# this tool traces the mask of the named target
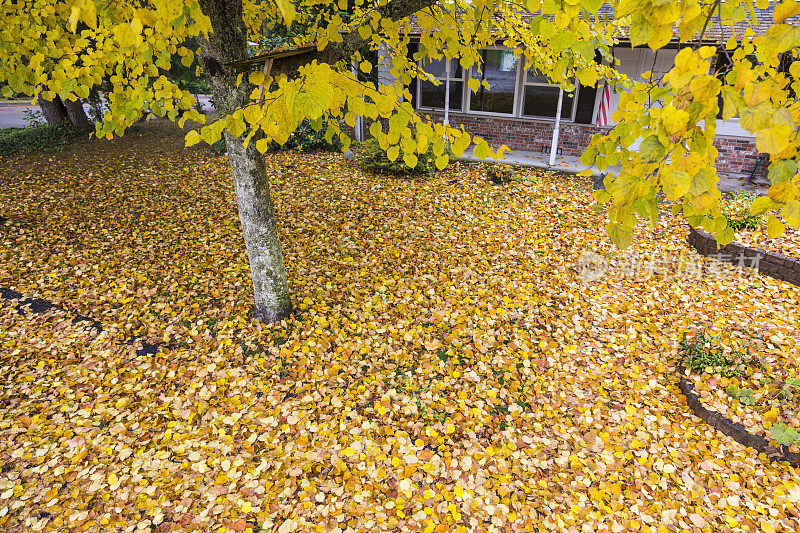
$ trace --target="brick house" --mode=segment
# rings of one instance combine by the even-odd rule
[[[550,150],[554,127],[559,88],[524,65],[510,50],[498,46],[483,51],[483,77],[489,81],[491,89],[472,93],[466,83],[475,70],[466,71],[453,59],[450,66],[449,123],[456,126],[463,125],[467,131],[482,137],[495,147],[504,144],[513,149],[538,152]],[[573,94],[563,94],[558,146],[559,154],[578,156],[587,148],[592,134],[608,130],[614,125],[610,117],[621,97],[615,88],[610,88],[608,122],[606,127],[597,127],[597,114],[603,86],[601,81],[597,87],[577,85]],[[739,126],[738,118],[725,121],[718,118],[715,145],[718,149],[717,168],[722,172],[749,174],[755,169],[758,154],[753,136]],[[675,40],[656,52],[646,47],[632,47],[629,40],[622,39],[612,51],[619,63],[616,68],[634,80],[641,80],[643,72],[652,71],[653,78],[662,76],[672,68],[675,56],[681,47],[696,45],[698,41],[686,43]],[[437,86],[427,81],[415,79],[408,87],[412,104],[419,114],[428,115],[435,121],[442,121],[446,94],[445,83]],[[701,41],[703,45],[721,46],[731,35],[732,27],[711,23]],[[772,23],[772,9],[760,10],[756,8],[757,19],[756,34],[764,33]],[[446,78],[446,65],[444,60],[425,63],[425,70],[443,82]],[[381,62],[377,79],[387,82],[391,81],[390,68]],[[414,34],[412,28],[409,56],[418,51],[419,33]],[[719,53],[714,63],[715,70],[724,70],[725,56]],[[732,29],[740,36],[746,25],[740,24]],[[765,170],[766,165],[761,165],[759,174]]]

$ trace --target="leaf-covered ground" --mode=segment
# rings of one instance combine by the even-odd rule
[[[763,222],[758,230],[741,230],[736,232],[735,237],[735,241],[751,247],[763,248],[767,251],[773,251],[794,258],[800,258],[800,231],[792,228],[787,225],[784,234],[774,238],[769,238],[767,234],[766,222]]]
[[[677,345],[684,332],[705,329],[730,337],[765,336],[763,357],[796,361],[800,303],[799,288],[767,278],[737,276],[733,268],[700,259],[686,245],[686,226],[666,217],[657,232],[640,231],[632,251],[614,252],[603,235],[601,217],[589,210],[589,186],[580,179],[529,171],[527,180],[500,187],[487,183],[483,166],[458,164],[430,179],[413,181],[364,175],[335,155],[273,154],[268,160],[297,316],[270,328],[249,319],[250,281],[225,158],[182,148],[179,132],[153,126],[124,140],[83,145],[54,157],[43,154],[0,160],[0,212],[10,220],[0,227],[0,285],[53,301],[65,309],[36,315],[5,301],[0,308],[0,526],[5,531],[243,531],[261,528],[282,531],[796,531],[800,525],[800,475],[786,464],[771,464],[691,416],[676,386]],[[578,265],[587,250],[607,255],[605,275],[590,283]],[[121,343],[133,335],[165,345],[156,355],[137,356],[135,348]],[[101,335],[70,322],[75,313],[98,318],[106,327]]]

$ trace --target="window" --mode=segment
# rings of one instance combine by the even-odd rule
[[[523,68],[522,61],[511,50],[490,48],[480,51],[481,64],[465,71],[456,59],[450,59],[450,110],[458,112],[501,115],[522,118],[555,118],[560,88],[536,70]],[[443,110],[445,103],[446,64],[445,59],[435,60],[421,60],[419,66],[442,83],[438,85],[422,79],[417,83],[415,104],[418,108]],[[578,88],[573,94],[564,93],[563,97],[561,119],[569,121],[574,120]],[[489,89],[481,85],[476,93],[467,89],[467,81],[470,77],[489,83]]]
[[[484,81],[488,81],[490,88],[486,89],[482,84],[477,92],[470,94],[470,110],[474,111],[507,114],[513,114],[517,81],[517,76],[519,60],[510,50],[494,50],[481,50],[482,66],[481,71],[473,70],[472,77]]]
[[[527,69],[525,73],[523,103],[522,114],[526,116],[546,117],[555,118],[559,94],[559,86],[551,83],[546,76],[533,69]],[[571,120],[573,115],[574,96],[565,92],[563,96],[561,118],[567,120]]]
[[[436,85],[426,80],[421,80],[419,86],[419,107],[444,109],[445,104],[446,64],[444,59],[440,60],[432,60],[421,65],[425,70],[443,83]],[[457,60],[453,59],[450,63],[450,110],[462,111],[462,104],[464,81],[464,72]]]

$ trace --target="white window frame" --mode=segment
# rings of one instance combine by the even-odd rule
[[[461,108],[453,108],[451,105],[450,113],[464,113],[465,96],[464,93],[468,81],[467,69],[461,68],[462,72],[460,77],[454,77],[451,72],[450,82],[462,82]],[[444,107],[439,108],[422,105],[422,82],[427,80],[418,79],[416,100],[417,104],[417,109],[437,111],[444,111]],[[442,86],[447,83],[446,71],[443,75],[433,77],[442,82]],[[424,69],[423,63],[425,58],[421,58],[417,63],[419,67]],[[458,66],[458,59],[449,59]],[[448,60],[445,56],[442,60]],[[450,94],[452,99],[453,93]]]
[[[464,113],[473,115],[501,117],[506,118],[520,118],[521,107],[520,93],[520,85],[522,73],[522,66],[524,63],[524,57],[517,57],[517,67],[516,71],[512,113],[506,113],[479,111],[475,111],[471,110],[471,103],[473,92],[468,86],[468,80],[472,78],[477,69],[474,65],[469,69],[466,86],[466,90],[467,94],[465,100]],[[494,50],[511,51],[510,49],[497,46],[483,48],[486,50]]]
[[[528,76],[529,68],[523,64],[524,73],[520,91],[519,104],[520,104],[519,115],[521,118],[551,121],[555,122],[556,116],[551,117],[535,115],[524,115],[524,106],[525,90],[527,86],[538,86],[560,88],[558,84],[541,82],[528,82]],[[561,122],[574,122],[578,101],[580,86],[576,82],[572,97],[572,106],[569,117],[560,119]],[[568,93],[565,90],[565,95]]]
[[[502,118],[512,118],[526,120],[550,121],[555,122],[556,117],[552,117],[524,114],[524,95],[526,86],[545,86],[559,88],[558,84],[553,83],[531,82],[527,81],[528,70],[524,56],[520,56],[518,60],[515,82],[515,89],[513,110],[511,114],[505,113],[478,111],[471,110],[471,101],[473,92],[469,87],[468,83],[476,69],[475,65],[468,69],[462,68],[462,77],[450,77],[450,82],[462,82],[461,108],[451,108],[450,113],[466,114],[476,116],[486,116]],[[562,123],[574,123],[576,113],[580,88],[576,82],[573,94],[572,107],[568,118],[560,118]],[[416,94],[417,109],[443,112],[444,108],[431,107],[422,105],[422,79],[418,79]],[[511,50],[501,46],[492,46],[484,49],[491,50]],[[433,76],[438,80],[446,84],[446,74],[441,76]],[[417,63],[420,68],[424,68],[422,58]],[[451,60],[458,63],[457,59]]]

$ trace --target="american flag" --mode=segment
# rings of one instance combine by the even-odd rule
[[[596,119],[596,127],[604,127],[608,125],[609,121],[610,93],[610,87],[608,83],[606,83],[603,88],[599,107]]]

